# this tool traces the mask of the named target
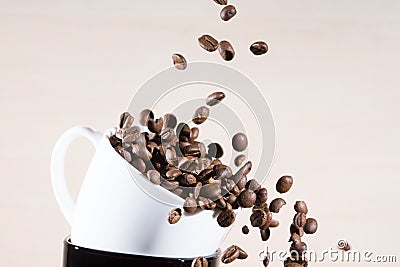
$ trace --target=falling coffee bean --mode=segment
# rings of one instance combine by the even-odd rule
[[[214,2],[220,5],[227,5],[228,1],[229,0],[214,0]]]
[[[279,213],[279,212],[283,205],[286,205],[286,201],[284,199],[280,198],[277,198],[275,199],[271,202],[269,207],[270,211],[275,213]]]
[[[240,190],[244,189],[247,183],[247,176],[243,175],[245,176],[242,176],[236,184],[239,189]]]
[[[306,215],[303,213],[299,212],[294,216],[293,223],[294,224],[299,227],[304,227],[305,223],[306,225],[306,219],[307,221]]]
[[[242,154],[240,155],[239,155],[234,159],[234,163],[236,167],[237,167],[241,166],[244,161],[246,158],[246,156]]]
[[[307,218],[306,223],[304,226],[304,232],[307,234],[313,234],[317,231],[318,227],[318,225],[317,221],[313,218]]]
[[[237,248],[239,251],[239,255],[238,259],[244,259],[248,258],[248,255],[244,250],[237,246]]]
[[[235,54],[234,48],[233,47],[228,41],[224,40],[219,43],[218,50],[222,58],[226,61],[230,61],[234,58]]]
[[[192,197],[187,197],[184,203],[183,208],[185,212],[190,213],[194,213],[197,209],[197,204],[196,200]]]
[[[232,139],[232,146],[234,149],[235,150],[239,152],[243,151],[247,148],[248,144],[248,141],[246,135],[243,133],[238,133],[234,135]]]
[[[182,212],[180,208],[178,208],[171,210],[169,213],[168,218],[168,222],[171,224],[176,224],[181,218]]]
[[[206,100],[206,104],[209,106],[214,106],[221,102],[225,97],[225,94],[222,92],[214,92],[208,96]]]
[[[190,139],[193,140],[197,139],[199,135],[199,128],[195,127],[193,127],[192,129],[191,127],[190,135]]]
[[[270,237],[270,229],[268,228],[266,229],[261,229],[260,232],[261,237],[262,241],[267,241]]]
[[[278,181],[276,185],[276,188],[277,192],[281,193],[285,193],[289,191],[293,183],[293,178],[290,176],[282,176]]]
[[[254,227],[259,227],[263,225],[267,222],[267,213],[262,210],[255,210],[250,217],[251,225]]]
[[[152,111],[148,109],[146,109],[142,111],[141,112],[139,116],[139,121],[141,125],[146,126],[147,126],[148,120],[150,119],[154,119],[154,115]]]
[[[155,133],[160,133],[163,127],[164,121],[164,120],[161,116],[161,118],[155,120],[153,119],[149,119],[147,123],[148,128],[150,132]]]
[[[236,215],[232,210],[228,209],[224,210],[218,215],[217,220],[218,224],[222,227],[228,227],[234,223],[236,216]]]
[[[212,143],[208,145],[208,156],[212,157],[213,158],[220,158],[222,157],[224,153],[223,149],[221,145],[217,143]]]
[[[292,243],[291,247],[290,248],[291,251],[297,251],[299,255],[303,255],[307,250],[307,246],[305,242],[295,242],[297,243]]]
[[[306,203],[303,201],[296,201],[295,206],[294,204],[294,208],[296,212],[300,212],[306,214],[308,213],[308,209]]]
[[[161,184],[160,173],[156,170],[150,170],[147,172],[147,176],[150,181],[154,184],[159,185]]]
[[[208,267],[208,262],[206,258],[202,257],[198,257],[194,259],[191,265],[191,267]]]
[[[261,41],[258,41],[254,43],[250,46],[250,51],[255,55],[262,55],[268,52],[268,46],[265,42]]]
[[[119,128],[124,129],[130,128],[132,125],[134,121],[134,117],[128,112],[124,112],[120,117],[120,121]]]
[[[249,230],[248,226],[244,225],[242,228],[242,233],[247,235],[248,233],[249,235]]]
[[[173,63],[176,69],[181,70],[185,70],[187,67],[187,63],[185,57],[180,54],[174,53],[172,56]]]
[[[289,241],[290,242],[296,243],[301,242],[301,238],[300,235],[299,235],[296,233],[292,233],[290,238]]]
[[[297,225],[293,224],[291,224],[290,227],[290,232],[291,234],[295,233],[299,235],[301,238],[304,234],[304,230],[303,227],[298,227]]]
[[[210,110],[206,106],[202,106],[197,109],[196,110],[193,116],[192,121],[196,124],[202,124],[209,116]],[[190,133],[189,134],[190,136]]]
[[[198,203],[199,207],[203,210],[214,210],[216,207],[216,203],[213,201],[207,198],[199,196]]]
[[[268,198],[268,192],[266,188],[260,188],[261,189],[257,190],[257,194],[256,192],[257,197],[256,200],[255,205],[259,206],[266,202]]]
[[[261,187],[261,185],[254,179],[252,179],[248,181],[245,188],[253,191],[258,191]]]
[[[270,225],[269,226],[270,228],[274,228],[279,226],[279,221],[274,219],[272,219]]]
[[[198,41],[201,47],[207,51],[209,52],[213,52],[217,50],[218,46],[219,45],[217,40],[211,36],[206,34],[198,38]]]
[[[230,263],[239,258],[240,252],[237,246],[235,245],[231,245],[233,246],[228,247],[223,253],[221,257],[221,261],[225,264],[226,264]]]
[[[233,18],[236,14],[237,13],[236,8],[232,5],[228,5],[223,8],[220,13],[220,16],[223,21],[228,21]]]
[[[246,189],[240,193],[240,194],[238,198],[238,202],[241,207],[245,208],[249,208],[253,206],[256,200],[256,195],[252,190]]]

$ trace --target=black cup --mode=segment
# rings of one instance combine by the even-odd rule
[[[173,267],[190,267],[194,258],[171,258],[155,257],[139,255],[135,255],[102,251],[80,247],[72,244],[68,236],[64,241],[63,267],[143,267],[141,266],[162,267],[168,266]],[[210,256],[206,257],[210,267],[214,267],[218,266],[219,253],[217,252]]]

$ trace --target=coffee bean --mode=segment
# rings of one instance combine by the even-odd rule
[[[206,104],[209,106],[214,106],[218,104],[225,98],[225,94],[222,92],[214,92],[208,96],[206,100]]]
[[[174,129],[176,127],[177,123],[177,119],[175,115],[173,114],[165,114],[164,117],[164,125],[167,129],[167,127],[170,128]]]
[[[162,117],[160,118],[155,120],[153,119],[149,119],[147,123],[148,128],[150,132],[155,133],[160,133],[163,127],[164,121]]]
[[[134,144],[131,146],[131,150],[133,154],[140,158],[144,160],[145,162],[150,160],[152,158],[152,154],[150,152],[146,147],[144,144],[140,143],[136,144]]]
[[[140,128],[136,126],[132,126],[132,127],[127,128],[124,130],[123,137],[125,141],[128,136],[132,136],[132,142],[136,141],[141,135]]]
[[[296,212],[300,212],[306,214],[308,213],[308,209],[306,203],[303,201],[296,201],[295,206],[294,204],[294,208]]]
[[[146,126],[147,126],[148,120],[150,119],[154,119],[154,115],[152,111],[148,109],[146,109],[142,111],[139,116],[139,121],[141,125]]]
[[[201,155],[201,150],[200,143],[196,143],[198,144],[193,144],[186,146],[183,148],[183,152],[184,156],[189,156],[200,157]]]
[[[206,34],[198,38],[198,41],[201,47],[207,51],[209,52],[213,52],[213,51],[217,50],[218,46],[219,45],[217,40],[211,36]]]
[[[233,246],[228,247],[223,253],[221,257],[221,261],[225,264],[226,264],[230,263],[239,258],[240,252],[237,246],[235,245],[231,245]]]
[[[245,188],[250,190],[255,191],[259,190],[261,187],[261,185],[254,179],[252,179],[248,181]]]
[[[279,213],[279,212],[283,205],[286,205],[286,201],[284,199],[280,198],[277,198],[275,199],[271,202],[269,207],[270,211],[275,213]]]
[[[266,214],[265,223],[258,227],[262,230],[264,230],[270,227],[270,225],[273,219],[272,217],[272,213],[270,212],[266,212]]]
[[[296,233],[292,233],[290,238],[289,241],[290,242],[297,243],[301,242],[301,238],[300,235],[299,235]]]
[[[226,202],[232,205],[237,201],[237,197],[233,194],[231,194],[226,198]]]
[[[154,184],[159,185],[161,184],[160,173],[156,170],[150,170],[147,172],[147,176],[150,181]]]
[[[170,191],[177,189],[179,186],[179,182],[177,181],[170,181],[162,180],[161,185],[164,188]]]
[[[232,139],[232,145],[234,149],[235,150],[240,152],[245,150],[246,149],[248,145],[248,141],[246,135],[243,133],[238,133],[234,135]]]
[[[247,183],[247,176],[242,176],[242,177],[236,184],[239,189],[240,190],[244,189]]]
[[[255,210],[250,217],[251,225],[254,227],[259,227],[263,225],[267,222],[267,213],[262,210]]]
[[[292,243],[292,244],[290,248],[291,252],[292,251],[294,250],[298,252],[298,254],[302,255],[307,251],[307,247],[306,243],[302,242],[295,242],[297,243]]]
[[[179,123],[176,128],[176,134],[180,139],[182,142],[181,137],[182,136],[189,138],[190,138],[191,129],[190,128],[186,123]]]
[[[249,235],[249,229],[246,225],[242,227],[242,233],[247,235],[248,233]]]
[[[268,192],[266,188],[260,188],[261,189],[257,190],[257,194],[256,192],[257,197],[256,200],[255,205],[259,206],[266,202],[268,198]]]
[[[165,148],[165,158],[168,163],[175,166],[177,164],[178,158],[176,152],[176,150],[172,147],[169,147]]]
[[[194,259],[191,265],[191,267],[208,267],[208,262],[206,258],[202,257],[198,257]]]
[[[272,219],[270,225],[269,226],[270,228],[274,228],[279,226],[279,221],[274,219]]]
[[[235,54],[234,48],[232,46],[228,41],[224,40],[219,43],[218,50],[222,58],[226,61],[230,61],[234,58]]]
[[[246,158],[246,156],[242,154],[240,155],[239,155],[234,159],[234,163],[236,167],[237,167],[241,166],[244,161]]]
[[[270,212],[269,208],[267,203],[263,203],[263,204],[259,206],[255,205],[252,209],[253,213],[255,210],[262,210],[267,213]]]
[[[305,223],[306,225],[306,219],[307,221],[306,215],[303,213],[300,212],[296,213],[296,214],[293,219],[293,224],[294,224],[299,227],[304,227]]]
[[[182,212],[180,208],[176,208],[172,210],[169,213],[168,218],[168,222],[171,224],[176,224],[181,218]]]
[[[306,223],[304,226],[304,232],[307,234],[313,234],[317,231],[318,227],[318,225],[317,221],[313,218],[307,218]]]
[[[197,181],[194,175],[187,173],[183,173],[185,174],[180,175],[177,179],[180,184],[180,185],[185,186],[191,186],[197,183]]]
[[[210,110],[206,106],[202,106],[197,109],[196,110],[193,116],[192,121],[196,124],[202,124],[209,116]]]
[[[229,0],[214,0],[214,2],[220,5],[227,5],[228,1]]]
[[[198,138],[199,132],[199,128],[195,127],[193,127],[192,129],[191,127],[190,138],[192,140],[194,140]]]
[[[237,177],[241,177],[241,176],[249,174],[252,168],[252,163],[251,161],[247,161],[249,162],[245,162],[247,163],[245,164],[239,169],[235,175],[237,175]]]
[[[164,146],[164,143],[168,143],[172,141],[175,137],[175,134],[173,129],[168,127],[163,130],[162,131],[160,137],[161,135],[161,140]]]
[[[217,207],[222,210],[226,208],[227,204],[223,197],[222,196],[216,200],[215,201]]]
[[[197,209],[197,204],[196,200],[192,197],[187,197],[185,200],[183,207],[184,211],[188,213],[194,213]]]
[[[278,181],[276,185],[276,188],[277,192],[281,193],[285,193],[289,191],[293,183],[293,178],[290,176],[282,176]]]
[[[220,197],[221,195],[221,189],[219,184],[217,183],[210,183],[212,184],[207,184],[202,186],[201,191],[201,195],[211,199],[216,199]]]
[[[240,206],[245,208],[249,208],[253,206],[256,200],[256,195],[252,190],[246,189],[240,193],[240,194],[238,198],[238,202]]]
[[[239,255],[238,259],[244,259],[248,258],[248,255],[244,250],[237,246],[237,247],[239,251]]]
[[[172,56],[173,63],[176,69],[181,70],[185,70],[187,67],[187,63],[185,57],[180,54],[174,53]]]
[[[234,223],[236,216],[236,215],[233,211],[229,209],[225,209],[218,215],[217,220],[218,224],[222,227],[228,227]]]
[[[208,145],[208,156],[212,157],[213,158],[221,158],[223,156],[224,152],[222,146],[217,143],[212,143]]]
[[[228,166],[221,164],[214,166],[213,169],[214,173],[214,177],[213,178],[217,180],[218,179],[226,179],[231,177],[232,175],[232,169]]]
[[[111,135],[109,139],[110,143],[112,146],[114,148],[118,146],[122,145],[121,140],[114,135]]]
[[[270,229],[268,228],[266,229],[261,229],[260,232],[262,241],[267,241],[270,237]]]
[[[200,183],[199,181],[194,188],[193,191],[193,195],[196,200],[199,196],[201,191],[202,185],[201,181]]]
[[[132,156],[131,152],[130,152],[126,150],[123,151],[123,156],[126,161],[131,162],[132,160]]]
[[[207,198],[203,197],[200,196],[198,200],[198,204],[201,209],[210,210],[214,210],[216,207],[216,203],[213,201]]]
[[[270,261],[270,253],[267,251],[264,257],[263,262],[264,267],[267,267],[269,265]]]
[[[291,234],[295,233],[299,235],[301,238],[304,234],[304,230],[303,227],[298,227],[297,225],[293,224],[291,224],[290,228],[290,232]]]
[[[146,169],[146,165],[144,161],[142,159],[138,158],[134,158],[133,160],[132,158],[131,164],[140,172],[144,173]]]
[[[255,55],[262,55],[268,52],[268,46],[265,42],[261,41],[258,41],[254,43],[250,46],[250,51]]]
[[[128,112],[125,112],[120,115],[120,121],[119,128],[124,129],[130,128],[132,125],[134,121],[134,117]]]
[[[221,19],[224,21],[228,21],[235,16],[237,12],[235,7],[232,5],[228,5],[221,10],[220,15]]]

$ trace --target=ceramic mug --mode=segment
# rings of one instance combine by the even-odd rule
[[[57,201],[62,212],[71,226],[71,239],[72,243],[82,247],[106,251],[142,255],[177,258],[213,255],[226,235],[229,228],[222,228],[217,224],[214,212],[205,210],[192,215],[184,215],[176,225],[169,224],[167,220],[168,214],[172,208],[182,207],[184,200],[161,187],[150,183],[145,176],[129,164],[114,150],[109,141],[109,137],[115,133],[116,129],[110,129],[104,135],[87,126],[76,126],[66,131],[59,139],[54,148],[51,161],[51,176],[53,188]],[[70,143],[76,139],[83,137],[89,139],[94,146],[96,151],[88,169],[77,199],[76,204],[68,191],[64,174],[64,165],[65,155]]]

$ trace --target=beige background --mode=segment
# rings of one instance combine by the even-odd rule
[[[198,1],[0,1],[0,114],[3,134],[0,143],[1,185],[0,266],[61,266],[62,239],[69,234],[69,227],[59,211],[51,190],[49,171],[51,150],[59,135],[70,126],[87,123],[102,131],[114,125],[120,112],[125,109],[136,88],[150,76],[171,65],[170,54],[181,51],[190,61],[203,60],[222,62],[218,55],[205,53],[198,47],[196,37],[207,32],[232,41],[238,52],[237,58],[229,64],[246,74],[261,87],[271,106],[277,127],[277,147],[276,160],[265,184],[271,189],[278,176],[289,171],[297,178],[293,190],[286,198],[290,205],[297,199],[307,199],[311,216],[318,218],[320,225],[317,235],[306,237],[309,247],[319,251],[334,246],[339,238],[347,239],[356,249],[373,251],[377,254],[394,255],[400,260],[398,223],[400,219],[398,204],[400,132],[399,78],[400,46],[400,2],[396,0],[374,0],[232,1],[238,8],[238,16],[226,24],[218,19],[219,7],[210,0]],[[67,170],[72,191],[76,195],[93,151],[89,143],[77,140],[68,155]],[[247,248],[250,258],[245,262],[231,266],[261,266],[255,255],[263,246],[254,230],[246,239],[239,231],[248,218],[247,213],[239,221],[222,247],[235,243]],[[293,210],[287,207],[280,217],[282,226],[274,231],[268,246],[277,249],[287,249],[288,225]],[[270,45],[270,53],[264,57],[254,58],[247,50],[250,42],[264,38]],[[331,263],[313,264],[325,267]],[[270,266],[282,266],[277,261]]]

